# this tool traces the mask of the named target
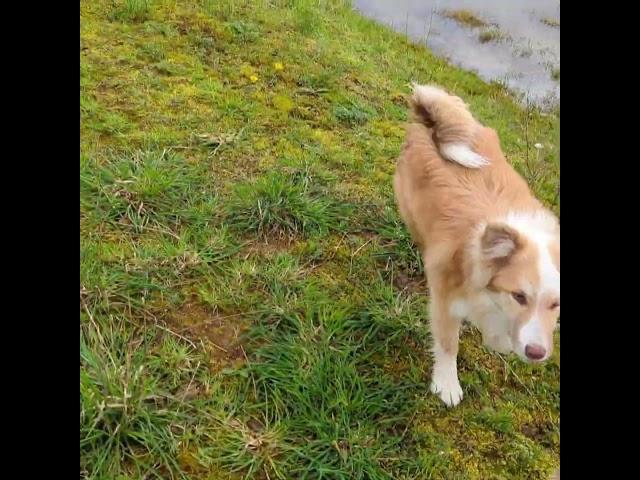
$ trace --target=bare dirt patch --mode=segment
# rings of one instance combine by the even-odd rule
[[[217,312],[213,309],[194,300],[190,300],[185,303],[177,310],[168,314],[168,321],[179,334],[191,339],[201,341],[208,353],[212,370],[216,371],[229,366],[238,366],[246,360],[246,354],[242,342],[242,336],[248,327],[248,323],[241,314],[225,315]]]
[[[264,240],[258,240],[247,245],[241,250],[242,254],[247,258],[253,255],[263,256],[264,255],[269,255],[290,249],[294,245],[295,241],[290,238],[277,238],[268,238]]]
[[[414,294],[419,293],[428,295],[429,291],[426,279],[423,275],[411,275],[400,270],[394,277],[394,285],[398,290],[405,291],[410,294]]]

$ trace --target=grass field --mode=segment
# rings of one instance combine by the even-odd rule
[[[465,329],[458,363],[465,397],[459,408],[448,409],[428,391],[431,366],[426,308],[428,297],[421,264],[394,207],[391,180],[403,135],[409,81],[434,82],[464,97],[479,120],[499,130],[505,152],[545,203],[559,212],[559,111],[545,114],[521,107],[500,85],[489,85],[381,26],[359,16],[342,1],[243,1],[81,0],[80,91],[81,138],[80,161],[80,478],[311,479],[546,479],[559,463],[559,354],[541,368],[488,352],[473,329]]]

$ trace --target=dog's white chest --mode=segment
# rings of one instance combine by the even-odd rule
[[[470,322],[480,330],[483,336],[483,342],[489,347],[497,351],[505,353],[509,352],[512,348],[512,344],[510,336],[510,324],[507,317],[503,313],[495,304],[488,295],[481,293],[469,298],[457,298],[452,301],[449,308],[449,313],[459,321],[466,320]]]

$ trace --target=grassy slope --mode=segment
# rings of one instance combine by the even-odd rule
[[[92,478],[141,478],[141,474],[201,478],[545,478],[559,460],[559,356],[540,369],[489,353],[480,346],[477,332],[465,331],[459,362],[465,399],[457,409],[448,410],[427,390],[430,366],[421,265],[392,204],[391,176],[402,139],[408,81],[436,82],[463,96],[479,119],[499,130],[506,153],[542,198],[557,211],[559,131],[557,113],[546,116],[523,110],[500,88],[450,66],[396,34],[357,15],[337,2],[151,1],[81,1],[81,473]],[[532,144],[543,143],[538,156]]]

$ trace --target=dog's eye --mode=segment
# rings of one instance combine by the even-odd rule
[[[556,301],[551,304],[550,309],[554,310],[555,309],[560,307],[560,302],[558,301]]]
[[[526,305],[527,303],[527,299],[525,294],[521,292],[512,292],[511,294],[514,299],[518,304],[522,305]]]

